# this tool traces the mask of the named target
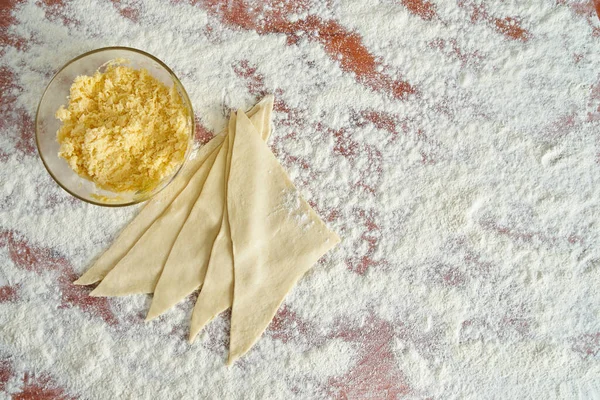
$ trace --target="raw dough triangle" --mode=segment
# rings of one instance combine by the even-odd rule
[[[200,194],[221,146],[214,148],[212,153],[196,172],[186,186],[170,205],[149,227],[95,289],[89,294],[93,296],[121,296],[140,293],[152,293],[154,290],[174,242]],[[261,132],[262,137],[268,138],[271,132],[270,121],[273,103],[273,96],[267,96],[252,109],[254,114],[251,118]]]
[[[264,332],[286,295],[299,279],[324,254],[340,241],[339,237],[329,229],[299,194],[285,172],[243,111],[238,111],[228,187],[228,209],[234,259],[234,290],[231,323],[229,364],[246,353]]]

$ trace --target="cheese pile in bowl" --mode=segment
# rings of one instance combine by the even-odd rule
[[[135,191],[140,192],[149,191],[156,187],[164,178],[169,176],[183,163],[190,140],[188,121],[189,112],[174,85],[170,88],[155,78],[145,69],[137,69],[117,64],[116,60],[109,64],[104,72],[97,72],[92,76],[78,76],[70,88],[69,103],[67,107],[61,106],[55,116],[63,123],[56,136],[60,145],[59,156],[65,159],[77,174],[94,182],[99,188],[115,192]]]

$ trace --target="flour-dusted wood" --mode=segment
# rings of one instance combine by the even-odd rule
[[[64,397],[110,400],[128,397],[145,400],[180,396],[211,399],[420,398],[511,399],[556,397],[595,398],[600,391],[599,341],[600,261],[600,173],[599,154],[600,104],[600,25],[589,0],[565,1],[294,1],[270,2],[247,0],[228,8],[225,1],[9,1],[0,27],[1,49],[0,195],[0,376],[0,397],[23,397],[34,388],[64,390]],[[89,288],[70,285],[117,236],[142,207],[110,208],[90,206],[71,198],[49,177],[35,153],[32,123],[43,86],[64,61],[93,48],[118,43],[143,49],[161,58],[181,77],[199,118],[199,136],[226,125],[222,108],[250,104],[262,93],[277,92],[272,149],[302,194],[343,240],[300,280],[257,345],[230,369],[222,368],[229,322],[221,315],[199,334],[193,346],[186,346],[190,310],[186,302],[149,324],[142,323],[149,302],[146,295],[125,299],[87,298]],[[394,98],[389,83],[417,90],[405,99]]]

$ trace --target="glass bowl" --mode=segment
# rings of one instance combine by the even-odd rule
[[[114,207],[131,205],[148,200],[167,186],[175,177],[189,158],[192,148],[194,125],[193,120],[194,116],[190,99],[181,83],[170,68],[157,58],[147,53],[137,49],[125,47],[106,47],[87,52],[71,60],[58,71],[48,85],[43,94],[37,110],[35,127],[36,131],[36,142],[39,154],[47,170],[54,180],[66,191],[77,198],[96,205]],[[58,156],[60,146],[57,140],[56,135],[61,123],[54,115],[61,105],[67,106],[70,87],[77,76],[85,75],[92,76],[97,70],[103,71],[108,62],[116,59],[122,59],[127,60],[127,65],[137,69],[145,68],[153,77],[164,83],[168,87],[175,86],[187,109],[189,129],[189,143],[183,162],[172,174],[166,177],[152,190],[141,192],[113,192],[99,188],[91,181],[76,174],[64,159]]]

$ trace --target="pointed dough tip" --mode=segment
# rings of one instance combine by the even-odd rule
[[[341,243],[342,240],[340,236],[336,233],[332,231],[334,235],[334,241],[336,245],[340,243]]]
[[[94,284],[100,281],[102,279],[98,278],[87,278],[86,280],[85,274],[81,276],[78,279],[73,282],[73,284],[78,285],[89,285]]]
[[[145,322],[148,322],[156,318],[159,315],[155,315],[152,311],[152,308],[148,313],[145,319]]]
[[[194,325],[193,321],[190,327],[189,340],[190,343],[193,343],[198,335],[202,330],[204,326],[204,325],[198,326],[200,327]]]

